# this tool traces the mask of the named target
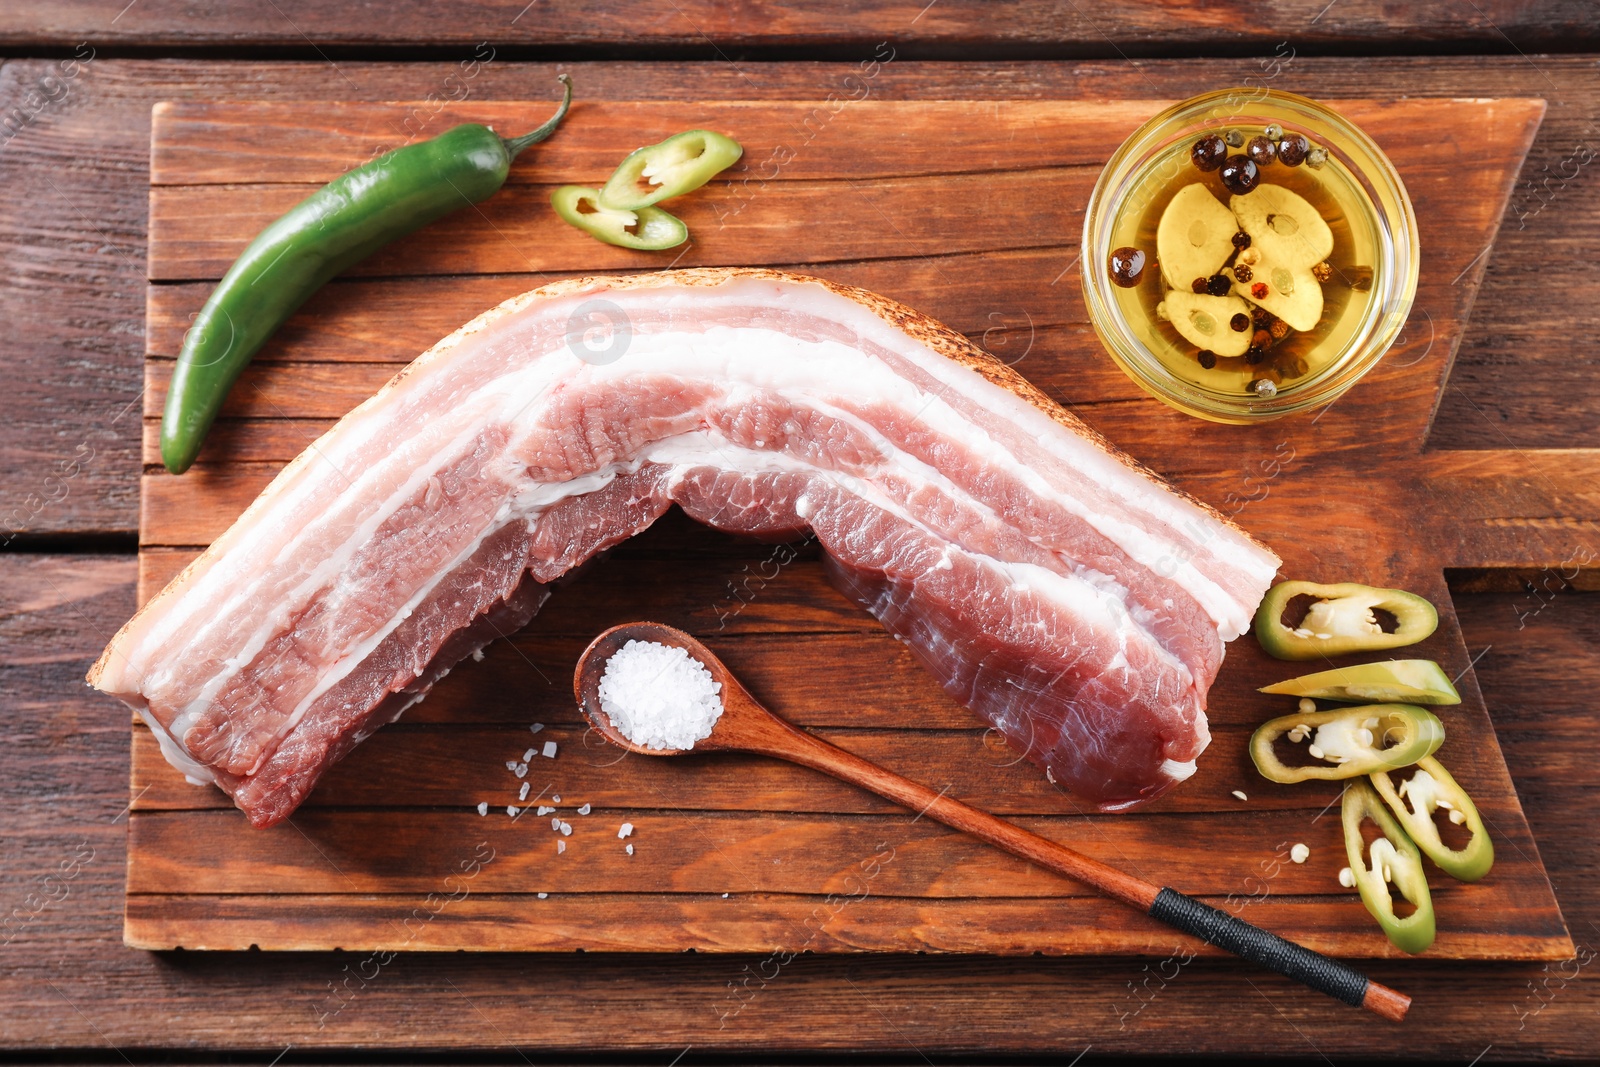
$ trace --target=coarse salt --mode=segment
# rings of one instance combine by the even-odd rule
[[[556,758],[558,746],[556,742],[552,741],[547,741],[543,744],[542,751],[542,755],[546,758]]]
[[[546,892],[537,892],[537,898],[542,900],[548,898],[549,894]]]
[[[555,806],[540,805],[537,810],[537,815],[542,816],[550,814],[556,810]]]
[[[625,846],[626,854],[630,856],[634,855],[635,852],[634,845],[630,843]]]
[[[531,783],[524,780],[519,791],[519,801],[526,801],[531,787]]]
[[[507,815],[514,818],[518,816],[520,812],[519,808],[513,805],[508,805],[505,810]]]
[[[540,732],[544,729],[544,724],[540,723],[534,723],[530,725],[530,733],[536,734]]]
[[[487,802],[480,802],[477,806],[478,813],[482,816],[486,816],[488,812],[488,806]]]
[[[559,832],[564,836],[570,836],[572,832],[572,828],[570,824],[564,821],[559,821]]]
[[[634,827],[631,822],[624,822],[619,828],[617,835],[620,840],[629,836],[633,833]]]
[[[566,841],[558,838],[557,843],[557,851],[558,855],[563,854],[566,849]]]
[[[607,660],[598,688],[601,707],[615,728],[634,745],[657,750],[686,750],[710,735],[723,710],[720,688],[708,669],[685,650],[655,642],[630,640]]]
[[[591,813],[592,807],[590,803],[586,803],[579,808],[578,809],[578,814],[583,815],[587,815]]]
[[[537,751],[535,748],[530,748],[523,753],[522,760],[525,763],[529,761],[533,758]]]

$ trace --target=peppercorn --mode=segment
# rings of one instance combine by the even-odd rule
[[[1114,283],[1121,287],[1128,288],[1136,286],[1141,279],[1146,260],[1144,251],[1131,246],[1118,247],[1111,253],[1109,261],[1109,273]]]
[[[1290,167],[1296,167],[1305,161],[1310,148],[1309,142],[1303,134],[1296,133],[1283,136],[1277,145],[1277,156],[1279,161]]]
[[[1232,240],[1233,247],[1238,250],[1248,249],[1251,245],[1252,241],[1251,235],[1244,231],[1238,231],[1233,235]]]
[[[1235,332],[1245,332],[1251,325],[1251,317],[1243,313],[1237,313],[1230,318],[1230,327]]]
[[[1256,163],[1245,155],[1232,155],[1227,158],[1220,168],[1219,175],[1225,187],[1231,192],[1237,195],[1245,195],[1254,190],[1260,181],[1260,172]]]
[[[1277,152],[1273,142],[1266,137],[1254,137],[1248,143],[1245,150],[1250,159],[1259,166],[1271,165],[1276,160]]]
[[[1231,280],[1226,276],[1219,273],[1207,279],[1206,290],[1211,296],[1226,296],[1231,289]]]
[[[1327,161],[1327,152],[1325,148],[1319,147],[1309,149],[1304,163],[1314,169],[1321,169]]]
[[[1266,354],[1266,349],[1253,345],[1247,349],[1244,357],[1247,364],[1253,366],[1259,365],[1264,361]]]
[[[1253,298],[1257,300],[1263,299],[1267,297],[1269,290],[1267,285],[1263,282],[1256,282],[1251,287],[1250,291]]]
[[[1331,266],[1325,262],[1319,262],[1311,268],[1311,272],[1318,281],[1322,283],[1326,283],[1330,281],[1333,273]]]
[[[1288,335],[1290,331],[1287,323],[1282,320],[1276,320],[1271,323],[1269,330],[1271,337],[1275,340],[1281,340]]]
[[[1191,147],[1191,161],[1200,171],[1208,172],[1216,170],[1222,163],[1226,155],[1226,146],[1222,138],[1215,134],[1209,134],[1198,139]]]
[[[1272,345],[1273,335],[1268,329],[1257,330],[1253,335],[1251,347],[1264,350]]]
[[[1204,277],[1196,277],[1191,284],[1192,291],[1196,294],[1206,294],[1208,285],[1208,279]]]
[[[1250,283],[1253,277],[1253,270],[1248,264],[1235,264],[1234,271],[1234,276],[1237,281],[1241,283]]]
[[[1254,324],[1259,327],[1266,326],[1270,321],[1272,317],[1264,308],[1258,307],[1254,307],[1251,311],[1251,317]]]
[[[1241,147],[1244,143],[1244,136],[1239,130],[1228,130],[1225,136],[1226,146],[1236,148]]]
[[[1216,365],[1217,361],[1217,357],[1215,353],[1209,350],[1201,350],[1197,356],[1198,361],[1201,367],[1205,369],[1213,369]]]

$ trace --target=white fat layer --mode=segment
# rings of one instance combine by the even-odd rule
[[[519,436],[546,431],[543,416],[554,388],[599,388],[639,371],[781,391],[866,430],[893,457],[895,472],[954,493],[954,485],[852,416],[826,403],[844,394],[868,395],[914,416],[1010,473],[1033,491],[1078,514],[1135,560],[1185,587],[1212,617],[1225,641],[1249,626],[1249,610],[1198,569],[1194,558],[1207,553],[1239,569],[1271,579],[1270,558],[1197,508],[1060,427],[1030,404],[907,339],[866,311],[850,324],[901,353],[938,379],[1004,414],[1060,460],[1088,473],[1103,488],[1156,519],[1190,533],[1198,544],[1183,551],[1058,489],[940,397],[930,395],[849,344],[793,337],[775,329],[732,327],[636,335],[625,358],[609,366],[573,368],[571,355],[558,351],[532,358],[468,397],[455,397],[381,461],[352,473],[340,463],[383,427],[382,405],[373,405],[328,447],[328,458],[351,484],[340,503],[382,496],[381,507],[360,507],[358,524],[340,510],[282,540],[265,568],[253,546],[263,547],[282,537],[282,529],[268,521],[230,535],[231,547],[197,582],[218,592],[180,597],[141,634],[133,653],[141,663],[182,663],[169,646],[178,635],[189,649],[226,641],[253,604],[258,579],[308,555],[322,561],[268,614],[252,620],[252,633],[174,721],[172,734],[179,739],[222,689],[318,590],[332,586],[334,597],[356,593],[335,580],[383,521],[448,464],[468,451],[484,425],[505,425]],[[506,520],[531,519],[558,500],[592,491],[644,460],[679,466],[727,465],[731,447],[706,435],[697,445],[679,438],[646,451],[632,462],[556,485],[529,485],[517,491],[499,517],[456,557],[463,560]],[[427,596],[432,583],[414,593],[386,626],[343,649],[315,692],[301,701],[287,730],[322,693],[343,678]],[[1052,591],[1095,616],[1105,615],[1107,599],[1124,602],[1126,589],[1095,589],[1032,566]],[[288,483],[272,506],[287,516],[315,490],[317,478]],[[799,463],[772,453],[745,453],[737,470],[804,469]],[[901,515],[893,502],[854,479],[848,488]],[[155,671],[140,688],[147,694],[172,678],[170,669]],[[401,391],[423,387],[425,367],[394,388]],[[691,309],[706,291],[684,300]]]
[[[146,708],[139,708],[138,713],[157,739],[160,750],[169,764],[182,773],[191,784],[202,785],[213,783],[215,779],[211,769],[193,759],[186,750],[154,717]]]
[[[1197,764],[1195,760],[1183,761],[1176,761],[1169,759],[1164,759],[1160,771],[1175,782],[1180,782],[1186,780],[1196,772]]]

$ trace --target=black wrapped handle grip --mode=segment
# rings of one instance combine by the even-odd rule
[[[1280,937],[1170,888],[1162,888],[1149,909],[1149,916],[1242,958],[1262,965],[1352,1006],[1373,1008],[1368,998],[1377,990],[1392,993],[1352,967]]]

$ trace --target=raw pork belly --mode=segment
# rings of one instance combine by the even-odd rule
[[[908,308],[865,291],[773,271],[708,269],[558,283],[507,301],[436,345],[293,461],[220,539],[121,630],[90,673],[89,682],[137,709],[180,770],[224,788],[259,827],[290,815],[328,766],[420,698],[457,661],[530,619],[556,577],[648,526],[673,503],[714,528],[768,537],[815,532],[838,586],[910,647],[956,699],[993,724],[1058,782],[1107,811],[1145,802],[1190,775],[1209,738],[1203,706],[1226,642],[1245,630],[1279,560],[1238,528],[1141,469],[1011,371],[957,334]]]

